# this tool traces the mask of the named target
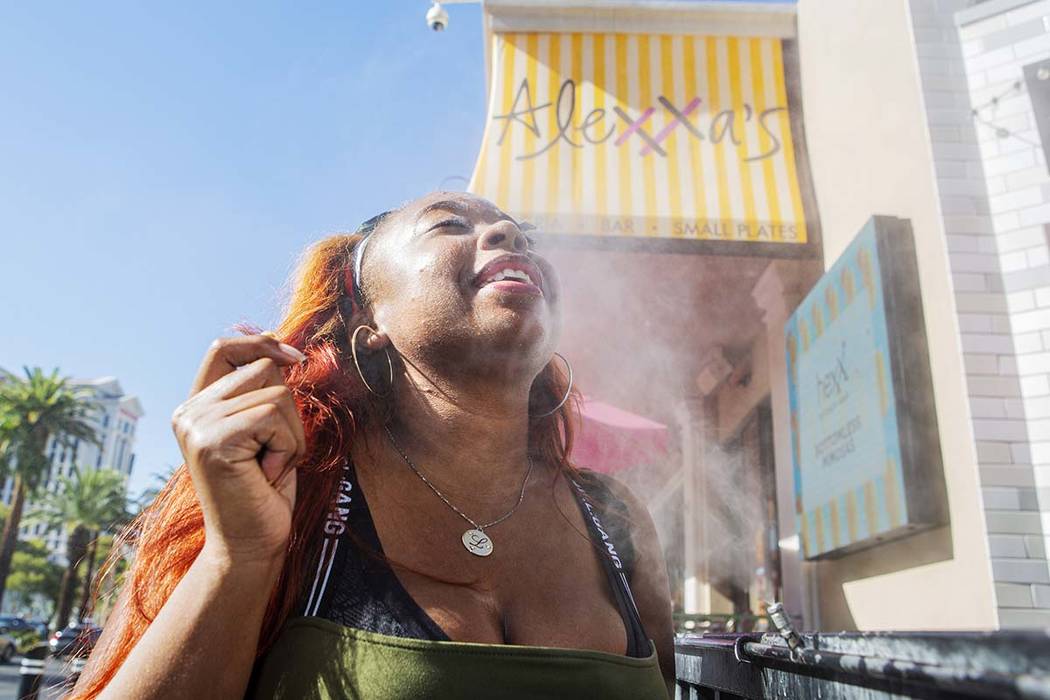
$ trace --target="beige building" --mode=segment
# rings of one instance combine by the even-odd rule
[[[1050,55],[1050,0],[809,0],[769,2],[570,0],[552,3],[488,0],[484,4],[489,112],[471,189],[538,225],[567,291],[563,348],[588,399],[578,462],[615,473],[647,498],[667,551],[677,606],[689,624],[747,627],[777,597],[811,629],[983,629],[1050,625],[1050,572],[1046,556],[1050,519],[1050,181],[1029,85]],[[808,381],[809,362],[828,362],[832,340],[878,361],[840,367],[868,389],[828,405],[831,384]],[[865,223],[879,214],[878,224],[875,283],[870,280]],[[881,399],[882,419],[859,418]],[[868,298],[872,315],[853,302]]]

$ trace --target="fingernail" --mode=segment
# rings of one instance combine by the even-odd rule
[[[279,343],[280,350],[300,363],[307,361],[307,356],[294,347],[285,343]]]

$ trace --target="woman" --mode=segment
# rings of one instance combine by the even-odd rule
[[[554,270],[531,247],[519,224],[490,203],[465,194],[435,193],[367,222],[357,234],[322,240],[304,260],[287,315],[276,333],[216,341],[205,357],[189,399],[177,409],[172,422],[186,463],[134,527],[137,554],[123,591],[73,696],[118,698],[279,697],[446,698],[663,697],[674,684],[671,610],[666,572],[654,527],[644,507],[620,483],[570,467],[572,390],[555,357],[559,326],[559,292]]]

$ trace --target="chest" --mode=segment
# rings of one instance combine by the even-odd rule
[[[627,634],[603,560],[607,554],[593,538],[577,500],[564,479],[534,489],[511,518],[485,530],[492,543],[492,554],[480,558],[463,547],[462,534],[472,526],[430,493],[412,494],[388,484],[364,482],[373,523],[384,553],[405,591],[452,640],[461,641],[591,649],[623,655],[627,644]]]

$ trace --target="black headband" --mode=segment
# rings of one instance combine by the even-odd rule
[[[356,228],[355,234],[363,237],[355,247],[352,256],[352,276],[350,290],[353,300],[358,306],[362,306],[364,302],[364,297],[361,282],[362,263],[365,246],[370,239],[370,235],[374,232],[383,219],[392,212],[385,211],[365,221]]]

